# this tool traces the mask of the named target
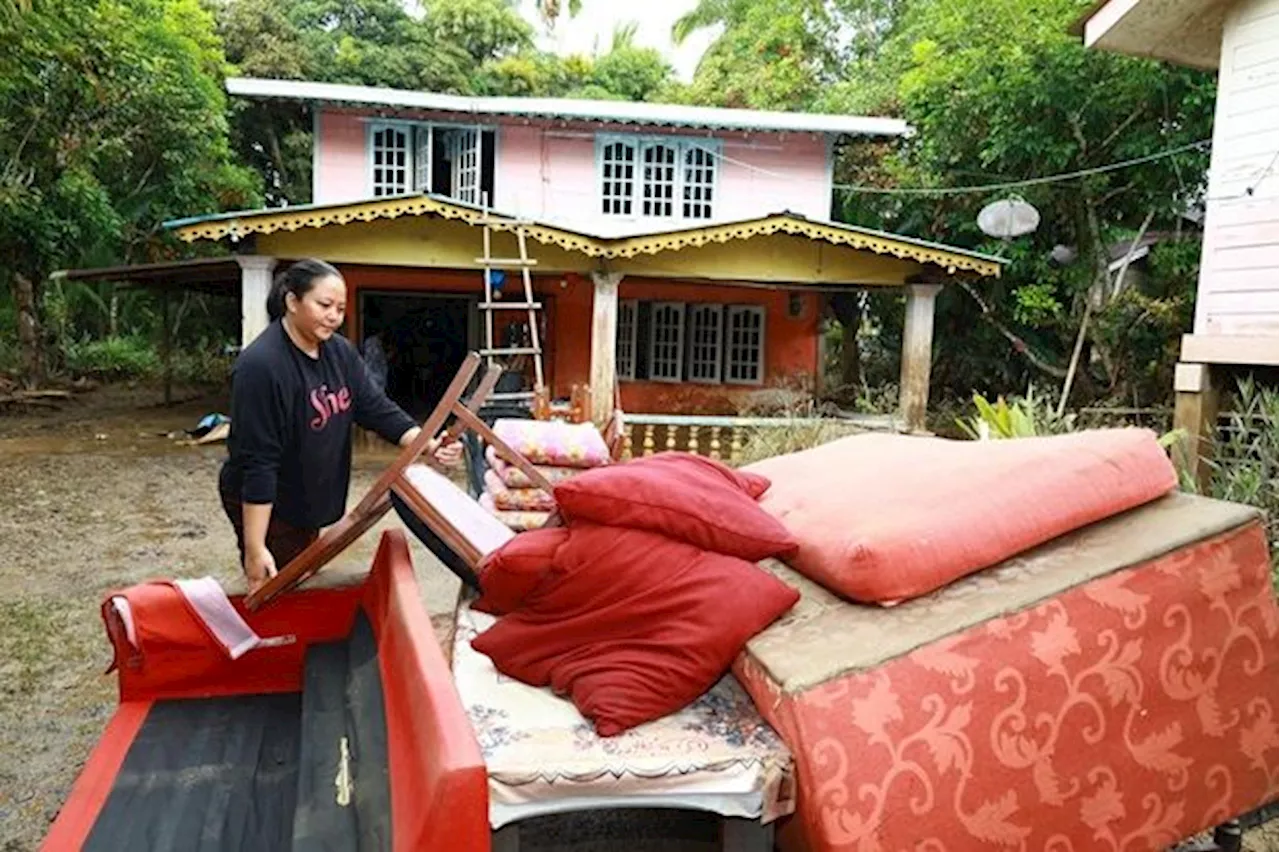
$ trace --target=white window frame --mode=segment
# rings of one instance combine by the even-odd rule
[[[413,164],[413,184],[415,192],[429,192],[433,169],[434,127],[428,124],[414,125],[413,132],[414,159]]]
[[[677,219],[682,182],[682,148],[665,140],[647,140],[639,146],[638,168],[639,178],[634,189],[638,215],[643,218],[666,220]],[[669,156],[669,161],[658,160],[653,163],[648,162],[649,156],[660,151],[663,158]],[[662,208],[666,208],[666,212],[657,212]]]
[[[423,179],[429,185],[434,165],[431,158],[436,132],[454,130],[471,131],[474,135],[474,191],[475,201],[467,201],[459,197],[460,190],[469,188],[461,179],[471,175],[460,175],[458,165],[454,166],[451,178],[450,198],[479,206],[484,174],[482,151],[484,134],[492,132],[494,149],[494,188],[496,193],[499,134],[494,126],[489,125],[399,120],[367,121],[365,135],[366,189],[368,198],[384,197],[393,194],[375,195],[374,171],[374,142],[378,131],[393,128],[407,135],[406,162],[406,180],[402,193],[429,191],[422,184]],[[425,135],[428,142],[426,149],[428,159],[425,170],[418,167],[421,153],[420,139]]]
[[[717,303],[690,303],[688,307],[687,329],[688,349],[686,368],[689,382],[719,385],[722,381],[725,345],[725,306]],[[710,332],[710,339],[699,341],[700,332]],[[700,319],[705,323],[706,318],[713,320],[710,326],[700,324]],[[700,353],[710,352],[710,358],[700,358]]]
[[[596,172],[595,194],[598,208],[605,217],[667,221],[707,222],[715,219],[719,199],[721,162],[723,143],[719,138],[614,134],[597,134],[595,148]],[[644,213],[645,196],[644,155],[646,150],[659,145],[671,147],[675,152],[670,215],[656,215]],[[629,199],[630,212],[609,212],[607,202],[619,202],[623,197],[606,192],[605,153],[608,146],[620,143],[633,151],[633,168]],[[688,202],[708,209],[709,215],[705,217],[684,216],[687,161],[690,151],[701,148],[710,154],[711,182],[697,184],[695,189],[708,191],[711,199]],[[619,183],[616,178],[609,178],[609,184]],[[617,205],[625,208],[625,202]]]
[[[650,317],[648,341],[648,381],[679,384],[683,381],[685,337],[686,305],[682,302],[656,302],[650,302]],[[675,341],[663,341],[663,346],[671,346],[674,354],[674,375],[657,375],[658,361],[657,354],[660,325],[658,319],[660,311],[670,310],[676,320]]]
[[[726,310],[724,359],[723,366],[723,381],[727,384],[752,385],[762,385],[766,371],[765,357],[766,353],[767,329],[766,325],[767,313],[764,307],[749,305],[729,305]],[[734,336],[735,332],[735,318],[745,315],[752,315],[758,317],[759,338],[755,351],[755,377],[748,379],[734,376],[736,348]]]
[[[617,337],[615,351],[615,373],[620,380],[635,380],[638,355],[638,324],[639,300],[618,300]]]
[[[597,147],[597,170],[599,175],[600,209],[603,215],[630,217],[635,216],[635,186],[639,176],[639,145],[634,141],[618,137],[604,139]],[[631,160],[615,160],[609,158],[609,148],[615,148],[629,153]],[[630,176],[624,178],[616,170],[625,167],[630,167]],[[612,168],[613,174],[606,173]]]
[[[479,206],[480,201],[481,184],[480,175],[482,163],[481,148],[483,134],[478,127],[450,128],[449,144],[451,167],[451,197],[463,203]]]
[[[369,198],[385,197],[409,192],[415,178],[414,159],[415,133],[411,124],[404,122],[374,122],[367,125],[366,140],[367,182]],[[376,145],[377,133],[394,131],[405,135],[405,163],[403,167],[404,177],[403,184],[398,191],[386,191],[379,193],[379,187],[387,184],[384,172],[384,180],[381,184],[375,180],[375,172],[378,167],[376,163]]]
[[[717,153],[699,144],[691,144],[683,147],[680,152],[680,194],[678,200],[680,207],[680,218],[687,221],[710,221],[714,216],[714,207],[718,192],[717,176],[719,171]],[[689,182],[690,172],[695,170],[709,172],[710,182]],[[705,216],[688,215],[685,207],[694,207],[707,210]],[[692,165],[689,159],[698,154],[705,155],[705,163],[698,165]]]

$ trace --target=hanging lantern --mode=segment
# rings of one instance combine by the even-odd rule
[[[989,236],[1007,240],[1034,232],[1040,223],[1040,216],[1036,208],[1016,195],[987,204],[979,213],[977,223],[980,229]]]

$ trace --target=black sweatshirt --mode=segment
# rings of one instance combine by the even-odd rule
[[[220,489],[247,504],[273,504],[273,517],[300,529],[317,529],[337,521],[344,513],[350,478],[353,421],[394,444],[416,423],[372,383],[364,362],[349,341],[337,335],[319,345],[319,359],[310,357],[294,344],[279,321],[274,321],[239,355],[232,372],[231,429],[228,441],[229,457],[220,474]]]

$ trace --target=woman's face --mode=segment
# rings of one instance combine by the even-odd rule
[[[291,322],[297,331],[308,338],[326,342],[344,322],[346,299],[345,282],[337,276],[329,275],[316,280],[311,289],[300,298],[290,294],[287,299]]]

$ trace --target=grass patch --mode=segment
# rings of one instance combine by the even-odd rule
[[[0,601],[0,694],[8,701],[31,695],[45,678],[64,660],[65,644],[62,640],[64,622],[54,604],[25,600]]]
[[[861,430],[853,423],[833,419],[797,420],[770,427],[756,427],[746,430],[737,464],[744,465],[768,458],[797,452],[824,444],[853,434]]]

